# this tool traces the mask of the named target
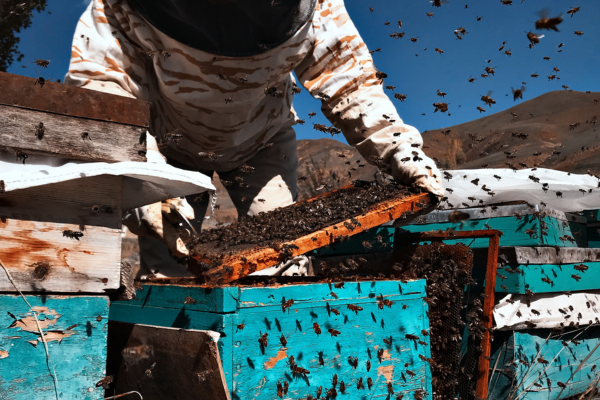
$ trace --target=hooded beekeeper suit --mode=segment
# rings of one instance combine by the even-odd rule
[[[241,217],[293,203],[297,197],[297,169],[296,137],[292,126],[298,121],[292,106],[293,95],[298,91],[292,72],[296,74],[300,83],[312,96],[321,100],[323,113],[367,161],[378,165],[401,183],[420,187],[438,196],[443,196],[441,176],[433,161],[421,151],[422,137],[414,127],[404,124],[390,100],[383,92],[383,80],[341,0],[93,0],[78,22],[72,48],[72,57],[65,83],[91,89],[145,100],[151,103],[151,118],[148,139],[148,161],[167,162],[180,168],[199,171],[211,176],[215,171],[226,188]],[[161,203],[131,211],[127,224],[134,233],[140,234],[142,265],[153,271],[164,271],[169,258],[165,243],[174,255],[185,256],[189,252],[161,210]],[[209,195],[165,201],[200,226],[209,202]]]

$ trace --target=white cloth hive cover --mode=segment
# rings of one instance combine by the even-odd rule
[[[42,158],[38,157],[30,162],[31,156],[25,164],[4,161],[0,161],[0,180],[4,181],[5,192],[68,181],[88,178],[103,175],[124,176],[123,184],[124,189],[121,207],[125,210],[171,198],[203,192],[216,189],[211,182],[211,178],[198,172],[187,171],[176,168],[166,164],[140,162],[90,163],[68,162],[57,159]]]
[[[593,323],[597,323],[600,316],[600,291],[592,291],[590,292],[580,292],[571,294],[559,293],[550,293],[529,295],[508,295],[501,299],[494,309],[494,318],[497,330],[517,330],[530,329],[525,321],[534,323],[536,329],[558,327],[562,322],[566,328],[572,321],[584,326]],[[526,303],[529,298],[529,307]]]
[[[445,191],[449,203],[453,204],[455,208],[463,208],[462,203],[466,203],[472,206],[477,206],[482,199],[484,204],[495,204],[518,201],[526,201],[532,204],[546,203],[548,207],[565,212],[573,212],[600,208],[600,197],[599,180],[591,175],[575,174],[548,169],[539,168],[534,171],[530,169],[517,170],[505,169],[447,170],[452,176],[451,180],[444,179],[443,184],[446,189],[450,188],[453,192]],[[482,190],[483,184],[495,194],[493,196]],[[543,183],[548,183],[548,191],[543,190]],[[475,197],[478,201],[470,201],[468,197]],[[539,183],[534,182],[530,177],[539,179]],[[479,178],[477,187],[472,181]],[[557,192],[562,192],[562,197],[557,196]],[[500,181],[494,175],[500,176]],[[580,189],[586,191],[583,194]]]

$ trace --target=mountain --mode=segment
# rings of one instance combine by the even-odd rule
[[[508,168],[542,167],[577,173],[591,172],[600,175],[600,143],[596,123],[600,115],[600,92],[587,93],[572,91],[552,91],[508,109],[473,121],[450,127],[424,132],[424,150],[427,155],[437,158],[439,166],[446,169],[461,168]],[[349,184],[355,179],[372,180],[377,169],[366,163],[354,148],[332,139],[298,140],[298,181],[299,200],[307,199],[319,193]],[[215,212],[216,221],[233,222],[237,217],[236,211],[218,179],[214,179],[221,208]],[[487,112],[493,111],[494,107],[488,107],[481,104]],[[327,186],[317,192],[322,185]]]
[[[598,137],[600,129],[596,124],[600,115],[600,92],[587,93],[572,91],[553,91],[524,102],[506,110],[472,121],[451,127],[424,132],[424,150],[429,156],[439,158],[439,165],[445,168],[506,168],[512,166],[521,169],[527,167],[542,167],[577,173],[585,173],[589,170],[596,174],[600,172],[600,141]],[[495,107],[486,107],[482,102],[482,107],[489,112]]]

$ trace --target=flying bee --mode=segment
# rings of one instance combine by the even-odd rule
[[[541,38],[545,37],[543,36],[545,35],[537,35],[529,31],[530,32],[526,32],[527,36],[527,38],[530,42],[529,48],[530,47],[531,49],[534,45],[539,43]]]
[[[445,103],[439,102],[437,103],[433,103],[434,108],[435,106],[434,113],[440,110],[443,114],[444,113],[448,111],[448,103]]]
[[[578,36],[582,36],[584,33],[581,31],[574,31],[574,34]]]
[[[74,239],[78,241],[80,240],[78,239],[84,236],[83,232],[79,231],[68,230],[64,230],[63,233],[63,237],[66,237],[70,239]]]
[[[477,109],[480,113],[485,112],[487,111],[483,108],[479,106],[478,105]]]
[[[104,389],[108,389],[109,386],[113,381],[114,380],[112,375],[110,375],[101,379],[101,380],[97,382],[95,386],[97,387],[101,387]]]
[[[390,33],[390,37],[396,39],[400,39],[404,37],[405,36],[405,32],[395,32],[391,34]]]
[[[219,158],[223,156],[224,155],[219,155],[213,152],[199,152],[198,155],[199,157],[204,158],[206,157],[207,158],[211,161],[211,164],[216,162]]]
[[[492,104],[496,104],[496,101],[490,97],[492,91],[488,91],[488,92],[485,96],[481,96],[481,101],[488,105],[490,108]]]
[[[518,99],[522,99],[523,97],[523,93],[525,90],[526,89],[525,86],[521,86],[521,88],[519,89],[515,89],[511,87],[512,92],[513,96],[513,100],[515,101]]]
[[[549,9],[544,9],[539,12],[540,19],[535,22],[535,28],[538,30],[546,29],[547,30],[553,30],[557,32],[559,31],[557,27],[563,20],[560,15],[552,18],[548,18]]]
[[[418,39],[418,37],[411,37],[410,40],[411,42],[416,43]]]

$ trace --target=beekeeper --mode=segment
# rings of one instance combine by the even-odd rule
[[[292,72],[296,74],[300,83],[312,96],[321,100],[323,113],[367,161],[381,165],[400,183],[418,186],[438,196],[443,196],[441,176],[433,161],[414,145],[422,143],[422,137],[415,127],[404,124],[382,86],[383,82],[364,43],[346,11],[343,0],[93,0],[78,22],[72,47],[72,56],[65,84],[146,100],[152,104],[149,133],[158,141],[160,153],[152,151],[154,140],[148,135],[148,162],[169,162],[176,167],[199,171],[210,176],[216,172],[226,188],[240,216],[251,215],[293,203],[297,198],[297,166],[296,137],[293,126],[298,119],[292,107],[293,94],[298,91]],[[141,262],[147,269],[167,275],[177,275],[167,248],[176,256],[186,256],[188,251],[173,226],[165,221],[159,202],[131,212],[127,224],[134,233],[140,234]],[[191,196],[186,199],[165,200],[187,217],[201,225],[210,197]]]

